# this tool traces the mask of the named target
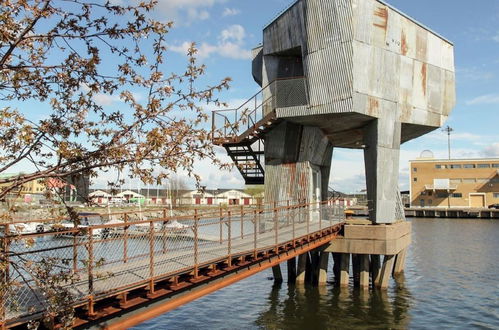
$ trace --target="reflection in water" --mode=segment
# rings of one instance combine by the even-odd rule
[[[352,288],[340,291],[331,284],[321,288],[282,285],[272,287],[272,282],[266,279],[272,271],[262,272],[138,326],[137,329],[157,330],[162,329],[213,329],[242,330],[259,328],[266,329],[382,329],[389,328],[402,329],[406,328],[429,329],[439,328],[448,329],[499,329],[499,286],[498,282],[499,220],[432,219],[413,219],[413,242],[408,252],[405,276],[391,282],[389,289],[385,294],[378,291],[363,292]],[[331,266],[329,276],[333,277]]]
[[[393,292],[373,291],[367,291],[355,289],[340,289],[331,285],[316,287],[309,285],[274,285],[266,302],[267,308],[260,314],[255,322],[258,327],[266,329],[316,329],[349,328],[357,329],[374,328],[407,328],[409,324],[410,294],[404,285],[404,278],[399,278]]]

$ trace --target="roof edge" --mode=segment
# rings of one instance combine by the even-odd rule
[[[445,37],[414,18],[411,16],[403,12],[397,8],[383,0],[375,0],[388,7],[421,27],[426,30],[453,46],[454,46],[454,42]],[[282,10],[268,23],[263,27],[263,31],[267,28],[277,20],[284,14],[301,0],[295,0],[290,4]]]

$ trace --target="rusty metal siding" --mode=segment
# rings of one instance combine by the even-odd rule
[[[309,162],[299,162],[297,163],[275,165],[267,165],[266,170],[265,199],[266,202],[282,201],[292,200],[290,201],[305,200],[309,200],[310,178],[312,169]]]

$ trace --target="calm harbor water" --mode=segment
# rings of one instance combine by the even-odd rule
[[[328,273],[332,282],[323,288],[281,285],[276,287],[270,278],[272,273],[268,270],[140,325],[136,329],[340,329],[344,328],[357,329],[405,329],[451,328],[456,329],[499,329],[499,220],[427,219],[413,219],[413,243],[408,254],[405,275],[396,284],[394,280],[386,293],[377,292],[363,293],[352,288],[341,291],[334,287],[332,271]]]

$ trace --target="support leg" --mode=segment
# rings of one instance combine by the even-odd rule
[[[332,253],[334,263],[333,266],[333,271],[335,283],[336,286],[339,286],[341,263],[341,254],[337,253]]]
[[[366,290],[369,288],[369,255],[359,255],[360,263],[360,278],[359,280],[360,288]]]
[[[348,287],[349,283],[349,274],[350,258],[350,254],[346,253],[342,253],[341,255],[341,259],[340,280],[340,286],[343,287]]]
[[[310,277],[310,282],[315,285],[318,283],[319,272],[320,262],[320,252],[316,250],[310,253],[311,257]]]
[[[388,288],[390,278],[391,278],[394,263],[395,257],[394,255],[386,255],[383,260],[383,262],[380,273],[380,278],[378,286],[379,288],[384,289]]]
[[[373,287],[378,287],[380,279],[380,267],[381,269],[380,255],[371,255],[371,273],[372,283]]]
[[[288,283],[294,284],[296,281],[296,275],[297,277],[296,270],[296,258],[292,258],[287,261],[287,267],[288,279]]]
[[[352,265],[353,277],[354,287],[359,287],[360,285],[360,259],[358,254],[352,254]]]
[[[318,280],[318,284],[321,285],[326,285],[327,281],[327,273],[329,258],[329,252],[322,251],[320,254],[320,263]]]
[[[393,276],[396,276],[400,274],[404,271],[407,248],[399,252],[396,257],[395,264],[393,271]]]
[[[396,220],[396,211],[398,186],[401,123],[397,121],[397,111],[389,111],[392,109],[383,109],[380,118],[372,121],[366,128],[364,138],[365,145],[364,154],[366,177],[369,214],[370,220],[377,224],[388,223],[394,223]]]
[[[280,265],[279,264],[277,265],[272,267],[273,275],[275,284],[276,283],[281,283],[283,282],[283,278]]]
[[[304,253],[298,257],[298,264],[296,281],[297,285],[299,283],[305,283],[306,267],[308,260],[308,253]]]

